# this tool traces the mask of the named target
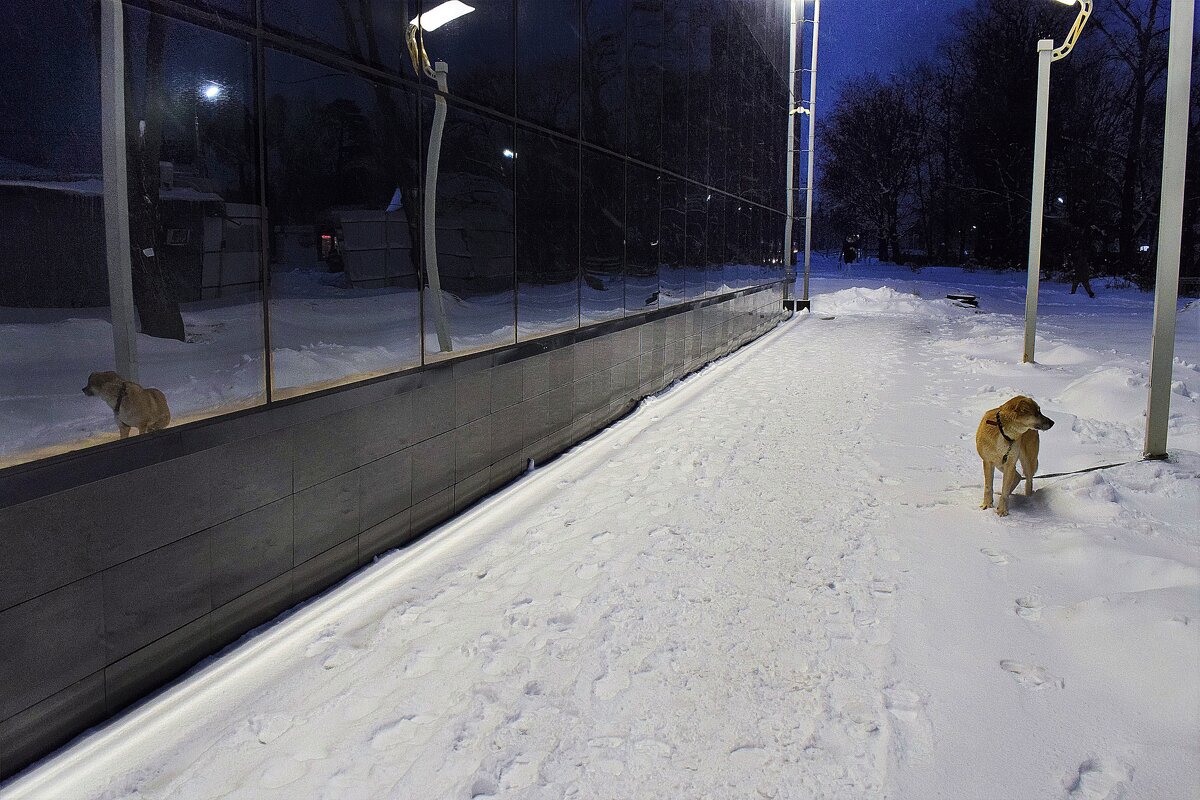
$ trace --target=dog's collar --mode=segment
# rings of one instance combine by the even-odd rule
[[[1011,455],[1015,440],[1007,435],[1003,429],[999,410],[997,410],[995,419],[986,421],[988,425],[993,425],[998,428],[1000,434],[1008,444],[1008,447],[1001,463],[1006,465],[1008,460]]]
[[[114,414],[119,415],[122,402],[126,394],[128,386],[128,383],[122,383],[114,408]]]
[[[999,432],[1006,442],[1012,444],[1015,440],[1007,435],[1003,429],[1000,416],[1000,412],[997,410],[996,415],[994,420],[988,420],[986,424],[994,426],[998,428]]]

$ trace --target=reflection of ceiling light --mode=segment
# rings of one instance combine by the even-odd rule
[[[516,157],[516,153],[512,150],[507,148],[502,151],[502,155],[507,158],[511,159]]]
[[[440,5],[415,17],[409,24],[422,29],[427,32],[432,32],[449,22],[475,10],[474,8],[458,0],[449,0]]]
[[[1146,244],[1144,244],[1139,247],[1139,251],[1142,252],[1149,252],[1150,249],[1150,245]]]
[[[201,93],[207,100],[215,100],[221,95],[222,89],[218,84],[212,83],[208,83],[201,87]]]

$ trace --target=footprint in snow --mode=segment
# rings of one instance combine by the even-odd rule
[[[354,648],[342,647],[337,649],[322,662],[322,667],[326,670],[332,670],[345,665],[356,659],[358,654]]]
[[[1119,800],[1124,797],[1126,783],[1132,776],[1131,770],[1126,766],[1114,761],[1103,759],[1089,759],[1080,765],[1077,773],[1068,778],[1067,795],[1070,800]]]
[[[251,724],[251,729],[261,744],[269,744],[288,731],[294,725],[294,719],[291,715],[283,714],[269,714],[260,718],[252,719]]]
[[[1010,660],[1002,660],[1000,664],[1001,668],[1013,675],[1017,682],[1029,689],[1065,688],[1065,682],[1062,678],[1052,675],[1044,667],[1025,664]]]
[[[876,596],[881,597],[892,596],[896,589],[895,585],[886,581],[876,580],[871,582],[870,587],[871,593]]]
[[[1032,621],[1037,621],[1041,619],[1042,611],[1044,607],[1041,601],[1036,597],[1031,596],[1027,597],[1019,598],[1015,601],[1015,613],[1022,618]]]
[[[388,750],[411,744],[420,727],[434,721],[434,716],[413,714],[404,716],[394,721],[381,725],[373,731],[370,740],[371,747],[376,750]]]
[[[992,564],[1005,565],[1009,563],[1009,557],[1007,553],[993,548],[981,548],[980,552],[986,556]]]

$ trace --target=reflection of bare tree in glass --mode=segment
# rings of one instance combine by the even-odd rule
[[[583,0],[583,15],[585,37],[582,69],[583,79],[584,137],[592,141],[600,140],[613,145],[612,139],[620,136],[624,109],[623,95],[625,70],[624,57],[624,18],[616,18],[615,8],[623,11],[624,3],[611,0]]]
[[[133,298],[140,320],[142,333],[155,337],[185,340],[185,332],[177,300],[172,296],[162,262],[158,255],[160,236],[160,163],[163,115],[165,101],[163,75],[166,34],[166,18],[156,14],[149,14],[145,56],[144,112],[139,119],[134,103],[127,101],[130,117],[126,128],[136,136],[129,150],[130,199],[129,206]],[[133,84],[127,76],[126,87]]]

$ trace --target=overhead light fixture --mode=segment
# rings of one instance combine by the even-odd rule
[[[475,10],[475,8],[464,3],[459,0],[449,0],[428,11],[424,12],[411,20],[410,25],[428,32],[434,31],[447,23]]]
[[[1079,12],[1062,45],[1053,51],[1052,61],[1058,61],[1065,57],[1072,51],[1080,36],[1093,10],[1093,0],[1056,0],[1054,1],[1067,6],[1079,5]]]

